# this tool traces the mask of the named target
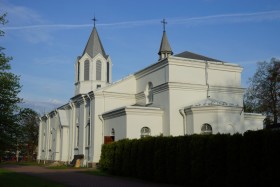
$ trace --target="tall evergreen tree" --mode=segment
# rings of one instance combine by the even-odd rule
[[[9,62],[13,58],[5,56],[4,49],[1,45],[0,48],[0,158],[4,151],[13,147],[14,143],[16,128],[16,124],[17,118],[16,120],[15,114],[17,110],[17,104],[22,100],[18,96],[19,91],[20,93],[21,87],[19,81],[19,76],[15,75],[10,71],[11,67]],[[0,24],[3,25],[7,23],[5,18],[6,14],[0,13]],[[4,31],[0,30],[0,37],[4,37]]]

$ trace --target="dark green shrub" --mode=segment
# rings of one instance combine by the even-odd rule
[[[176,159],[172,161],[177,164],[176,165],[176,167],[174,173],[176,177],[175,180],[179,184],[183,184],[187,186],[190,186],[191,180],[191,165],[190,144],[191,136],[182,136],[177,138],[176,151]]]
[[[227,174],[226,179],[226,185],[224,186],[229,186],[235,187],[240,185],[241,184],[239,180],[240,180],[240,159],[242,159],[240,156],[241,146],[243,142],[243,138],[241,134],[235,134],[233,135],[228,137],[227,140],[227,146],[226,151],[227,153],[226,166],[225,166],[227,170],[226,173]]]
[[[116,143],[112,143],[110,144],[102,145],[102,149],[100,161],[99,160],[99,165],[102,170],[109,171],[111,173],[113,171],[114,165],[114,159],[115,149]]]
[[[248,131],[243,135],[239,134],[231,135],[220,134],[214,135],[196,135],[176,137],[149,137],[136,140],[123,140],[102,146],[102,152],[100,162],[100,168],[114,174],[135,177],[162,182],[177,184],[181,184],[187,186],[250,186],[256,185],[271,186],[275,183],[278,183],[279,170],[280,166],[280,155],[278,150],[280,146],[280,131]]]
[[[191,184],[196,185],[196,186],[199,185],[203,184],[205,178],[204,178],[207,173],[205,173],[205,147],[206,141],[209,136],[207,135],[192,135],[191,138],[189,146],[190,152],[191,161],[190,162],[191,173],[190,175],[191,181],[190,179]]]
[[[223,186],[225,185],[226,173],[226,155],[227,139],[227,135],[224,135],[218,134],[216,135],[209,135],[205,136],[205,140],[204,161],[204,171],[205,175],[203,176],[205,184],[205,186]]]
[[[240,160],[240,170],[241,176],[240,174],[241,183],[246,185],[253,186],[260,184],[260,174],[261,168],[261,164],[263,157],[262,151],[263,141],[263,131],[249,131],[243,134],[243,144],[241,145]]]
[[[161,181],[166,182],[166,171],[165,173],[166,167],[166,156],[167,152],[166,151],[167,137],[157,137],[154,144],[154,160],[153,164],[154,176],[154,180],[157,181]]]

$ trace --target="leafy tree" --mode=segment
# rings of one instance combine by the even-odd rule
[[[4,52],[4,48],[0,46],[0,158],[4,151],[12,148],[14,144],[16,125],[16,119],[15,114],[17,110],[17,104],[22,100],[18,96],[19,91],[20,93],[21,87],[19,81],[19,76],[15,75],[10,72],[11,67],[9,62],[12,58],[6,56]],[[5,18],[7,14],[0,14],[0,24],[3,25],[7,23]],[[0,37],[4,36],[4,31],[0,30]]]
[[[27,155],[28,160],[32,160],[32,156],[34,155],[36,148],[38,144],[39,123],[39,114],[33,110],[29,108],[24,108],[26,109],[21,110],[18,115],[18,124],[19,130],[17,135],[17,139],[18,149],[22,152],[20,153]]]
[[[270,62],[259,62],[257,69],[253,77],[249,79],[250,84],[245,94],[244,103],[244,107],[245,111],[250,112],[260,112],[273,117],[273,123],[276,124],[280,116],[280,59],[272,58]]]

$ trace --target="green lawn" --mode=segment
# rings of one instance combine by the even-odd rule
[[[62,187],[63,185],[45,180],[40,178],[27,175],[23,174],[21,174],[6,170],[7,169],[0,168],[0,187],[15,187],[19,186],[24,187]]]
[[[86,171],[83,171],[83,173],[85,173],[98,176],[111,176],[111,175],[101,170],[97,169],[90,169]]]
[[[31,165],[29,166],[34,165],[34,166],[37,165],[35,166],[44,165],[42,164],[38,164],[37,162],[33,161],[32,162],[26,161],[17,162],[13,161],[4,161],[6,162],[1,162],[0,165],[20,165],[27,166]]]

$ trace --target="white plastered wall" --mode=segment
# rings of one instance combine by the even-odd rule
[[[185,109],[186,116],[187,120],[187,124],[185,124],[191,128],[189,129],[193,129],[192,133],[199,134],[201,133],[201,128],[204,123],[208,123],[212,126],[213,134],[222,133],[228,133],[233,134],[238,132],[243,131],[242,108],[243,107],[235,107],[215,106],[206,106],[202,107],[197,107],[189,108]]]
[[[144,126],[150,128],[152,136],[158,136],[162,134],[162,118],[163,112],[158,108],[144,107],[128,106],[117,110],[103,114],[104,122],[104,136],[110,136],[113,127],[115,131],[115,140],[117,141],[121,139],[127,138],[132,139],[136,138],[136,139],[140,138],[141,134],[141,130]]]
[[[258,130],[263,129],[263,122],[265,118],[265,116],[260,114],[252,113],[244,113],[244,132],[248,130]]]

